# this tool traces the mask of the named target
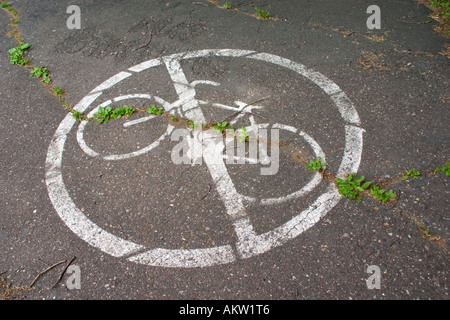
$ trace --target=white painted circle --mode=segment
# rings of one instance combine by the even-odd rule
[[[65,142],[76,121],[69,113],[62,121],[57,129],[48,149],[46,163],[46,180],[49,196],[56,211],[65,224],[78,236],[91,245],[114,257],[125,257],[130,261],[153,266],[190,268],[191,267],[203,267],[227,263],[261,254],[296,237],[316,223],[339,202],[340,196],[334,184],[330,183],[326,191],[304,210],[282,225],[268,232],[258,235],[254,232],[249,218],[245,216],[234,215],[233,225],[239,240],[233,244],[209,248],[175,250],[162,248],[150,248],[121,238],[101,228],[90,220],[75,204],[65,186],[61,169]],[[75,106],[75,111],[84,112],[106,90],[125,79],[144,70],[166,64],[169,73],[176,73],[171,62],[211,55],[226,57],[239,57],[256,60],[277,65],[291,70],[313,82],[327,94],[336,106],[344,122],[345,132],[345,146],[342,161],[336,175],[342,178],[348,172],[357,172],[361,159],[364,131],[360,126],[359,116],[344,92],[333,82],[321,74],[298,63],[275,55],[244,50],[226,49],[209,49],[175,54],[143,62],[115,75],[98,86],[88,94]]]
[[[170,135],[174,128],[169,125],[166,131],[157,139],[151,143],[147,146],[135,151],[127,153],[121,154],[112,154],[103,156],[103,160],[122,160],[142,155],[150,151],[159,145],[161,141],[168,137]],[[87,154],[92,157],[101,156],[98,152],[89,147],[84,138],[84,130],[89,121],[84,120],[81,121],[77,131],[77,140],[82,150]],[[132,99],[132,98],[151,99],[152,97],[147,94],[134,94],[132,95],[125,95],[113,98],[115,99],[105,101],[93,109],[87,116],[89,118],[93,118],[98,111],[100,107],[105,107],[109,105],[113,102]],[[157,116],[151,115],[144,118],[154,118]],[[123,124],[126,125],[127,123]]]

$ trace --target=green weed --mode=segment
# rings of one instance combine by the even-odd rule
[[[441,10],[441,14],[444,18],[449,19],[450,17],[450,1],[448,0],[432,0],[430,4],[440,9]]]
[[[15,64],[23,66],[27,64],[32,60],[30,59],[25,59],[24,56],[27,53],[28,49],[32,46],[29,44],[22,44],[14,48],[10,49],[9,52],[9,56],[11,60],[11,64]]]
[[[110,120],[112,112],[112,108],[111,106],[101,107],[101,105],[98,109],[98,113],[97,111],[94,115],[95,119],[99,123],[106,123]]]
[[[224,3],[223,7],[227,9],[232,9],[233,8],[232,4],[228,1]]]
[[[47,68],[41,67],[34,67],[34,68],[30,73],[30,77],[34,76],[38,78],[41,78],[41,81],[46,83],[50,83],[51,81]]]
[[[447,164],[443,166],[435,169],[434,172],[434,173],[439,172],[445,172],[446,176],[450,176],[450,161],[446,163]]]
[[[378,200],[385,202],[389,201],[389,200],[397,197],[397,195],[392,191],[394,190],[390,190],[386,192],[385,190],[380,188],[376,185],[372,185],[370,190],[372,195]]]
[[[111,117],[116,119],[124,117],[128,117],[135,112],[135,109],[129,106],[125,105],[123,106],[119,106],[121,107],[112,110]]]
[[[257,10],[258,15],[264,19],[268,19],[270,14],[268,11],[262,10],[258,8],[255,7],[256,12]]]
[[[221,133],[222,133],[228,128],[232,133],[235,130],[233,126],[226,121],[222,122],[218,122],[214,125],[211,127],[217,130]]]
[[[64,95],[65,93],[63,89],[59,87],[54,86],[56,87],[53,88],[53,92],[58,95]]]
[[[190,120],[185,120],[185,124],[190,128],[194,130],[195,129],[201,127],[205,127],[200,123],[194,122]]]
[[[160,115],[163,114],[164,110],[162,107],[158,107],[156,105],[152,106],[153,107],[147,109],[147,113],[156,115]]]
[[[347,177],[347,181],[339,178],[336,178],[337,185],[340,193],[342,197],[346,197],[352,200],[356,200],[361,203],[363,197],[362,191],[363,192],[368,189],[372,182],[364,182],[365,176],[358,177],[353,173]]]
[[[246,128],[244,127],[240,128],[243,130],[239,133],[240,142],[248,141],[249,139],[249,135]]]
[[[308,165],[307,163],[306,167],[307,169],[313,171],[319,170],[323,170],[323,169],[326,165],[326,163],[322,161],[322,159],[320,156],[318,159],[314,161],[315,160],[310,160]]]
[[[9,8],[13,5],[9,2],[5,3],[6,2],[2,2],[0,5],[1,8]]]
[[[116,119],[121,118],[125,116],[127,117],[134,113],[135,109],[131,107],[125,105],[114,109],[110,106],[104,107],[99,107],[98,112],[94,114],[95,120],[99,123],[106,123],[112,118]]]
[[[83,119],[84,115],[84,114],[79,112],[79,111],[74,110],[72,113],[72,115],[76,120],[81,121]]]
[[[421,176],[421,173],[413,168],[412,170],[406,170],[405,174],[401,177],[406,180],[406,179],[411,178],[417,178]]]
[[[2,2],[0,5],[0,7],[6,9],[10,12],[15,16],[17,16],[17,11],[13,8],[11,3],[9,2]]]

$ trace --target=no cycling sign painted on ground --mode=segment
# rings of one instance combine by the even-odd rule
[[[225,165],[223,156],[214,149],[206,146],[201,156],[207,167],[228,216],[232,222],[238,242],[220,246],[191,249],[178,249],[152,248],[122,238],[103,229],[91,220],[87,216],[74,202],[65,185],[62,170],[64,148],[68,135],[78,122],[69,113],[60,124],[49,146],[46,162],[46,181],[49,195],[55,209],[62,220],[76,235],[91,245],[114,257],[123,257],[130,261],[147,265],[165,267],[203,267],[229,263],[261,254],[296,237],[316,223],[339,202],[340,196],[334,184],[330,183],[324,193],[319,196],[305,210],[295,213],[290,220],[270,231],[260,234],[255,232],[250,219],[245,212],[243,200],[252,201],[252,197],[247,197],[237,192]],[[200,83],[216,86],[221,84],[206,80],[188,81],[181,66],[182,61],[196,58],[219,57],[231,57],[255,61],[285,68],[314,83],[329,97],[341,116],[345,134],[345,145],[337,176],[342,178],[345,173],[357,172],[360,163],[363,143],[363,130],[360,126],[359,116],[344,92],[333,82],[321,74],[298,63],[275,55],[244,50],[224,49],[210,49],[173,54],[143,62],[113,76],[95,88],[75,106],[75,111],[84,112],[95,102],[100,106],[105,106],[115,101],[136,98],[153,99],[161,104],[166,111],[174,111],[188,119],[205,123],[201,105],[206,103],[195,98],[195,86]],[[107,101],[97,101],[104,91],[112,88],[123,80],[149,69],[158,67],[164,68],[169,75],[179,99],[171,103],[149,93],[137,93],[119,96]],[[162,140],[167,139],[174,128],[169,124],[165,133],[145,147],[131,153],[104,155],[103,161],[124,160],[150,152],[160,144]],[[320,173],[315,173],[314,177],[300,189],[284,197],[278,198],[263,199],[266,204],[278,203],[301,197],[314,189],[322,179]],[[311,136],[297,128],[282,124],[273,124],[272,128],[289,131],[302,137],[313,150],[316,156],[326,158],[321,148]],[[100,157],[99,153],[88,145],[84,139],[84,128],[87,122],[82,120],[77,129],[77,141],[84,152],[93,157]],[[241,102],[236,102],[236,108],[217,103],[215,107],[241,111],[254,107]],[[128,122],[128,124],[150,120],[152,115]],[[252,127],[266,128],[268,124],[257,124],[253,122]],[[98,111],[96,107],[89,115]]]

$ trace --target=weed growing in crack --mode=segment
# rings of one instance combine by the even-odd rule
[[[249,140],[249,135],[246,128],[244,126],[240,129],[242,130],[239,134],[240,142],[250,141]]]
[[[60,97],[60,101],[63,106],[68,110],[70,111],[72,109],[71,105],[66,102],[67,101],[64,101],[63,97]]]
[[[79,121],[83,120],[84,116],[84,114],[79,112],[79,111],[74,110],[72,113],[72,116],[78,121]]]
[[[449,19],[450,17],[450,1],[448,0],[432,0],[430,4],[436,7],[441,10],[441,14],[444,18]]]
[[[421,176],[421,173],[413,168],[412,170],[406,170],[405,174],[401,177],[405,180],[407,180],[409,178],[417,178]]]
[[[185,124],[190,128],[193,130],[197,128],[204,127],[201,123],[194,122],[190,120],[185,120]]]
[[[121,107],[112,110],[111,117],[116,119],[124,117],[128,117],[134,113],[135,111],[135,109],[129,106],[125,105],[123,106],[119,106]]]
[[[223,133],[227,128],[232,132],[236,131],[235,130],[233,126],[229,123],[226,121],[222,122],[218,122],[214,125],[211,127],[222,133]]]
[[[446,165],[443,166],[435,169],[433,172],[435,175],[438,172],[445,172],[446,176],[450,176],[450,162],[449,160],[446,164]]]
[[[378,187],[377,185],[372,185],[370,191],[371,191],[371,195],[375,196],[376,199],[383,202],[386,202],[397,197],[397,194],[391,190],[387,191]]]
[[[347,180],[336,178],[337,183],[339,192],[342,197],[346,197],[352,200],[356,200],[359,202],[361,202],[363,198],[363,193],[370,190],[370,195],[374,196],[374,198],[384,203],[389,201],[389,200],[397,198],[397,194],[392,190],[387,191],[381,188],[377,185],[371,182],[365,181],[365,176],[358,177],[353,173],[348,176]]]
[[[23,66],[27,65],[31,60],[32,59],[25,59],[24,56],[27,52],[31,45],[26,43],[18,46],[9,50],[9,56],[11,60],[11,64],[15,64]]]
[[[98,109],[98,110],[99,111],[94,114],[94,120],[98,122],[99,123],[107,123],[112,118],[116,119],[129,116],[135,112],[135,109],[129,106],[124,105],[126,106],[121,106],[118,108],[113,109],[111,106],[101,107],[101,105]]]
[[[314,161],[315,160],[310,160],[308,165],[307,163],[306,167],[307,169],[313,171],[318,171],[323,170],[326,165],[326,163],[322,161],[322,159],[320,156],[318,159]]]
[[[65,93],[65,91],[61,88],[56,86],[53,88],[53,92],[57,95],[64,95]]]
[[[231,3],[231,2],[228,1],[224,3],[223,7],[227,9],[232,9],[233,7]]]
[[[268,11],[262,10],[258,8],[255,7],[255,9],[259,16],[264,19],[269,19],[269,17],[270,13]]]
[[[50,83],[51,81],[47,68],[41,67],[34,67],[34,68],[30,73],[30,77],[32,77],[34,76],[38,78],[41,78],[41,81],[46,83]]]
[[[95,117],[97,122],[100,123],[105,123],[109,122],[111,115],[112,111],[112,107],[110,106],[106,106],[108,107],[100,107],[98,108],[98,112],[94,114],[94,118]]]
[[[0,5],[1,8],[8,8],[8,11],[12,6],[13,5],[9,2],[5,3],[6,2],[2,2]]]
[[[153,107],[147,109],[147,113],[156,115],[160,115],[163,114],[164,110],[162,107],[158,107],[156,105],[152,106]]]
[[[12,3],[8,2],[2,2],[0,5],[0,7],[6,9],[12,14],[15,16],[17,16],[17,10],[13,8]]]
[[[372,182],[364,182],[365,176],[358,177],[353,173],[347,177],[347,181],[339,178],[336,178],[337,185],[340,193],[342,197],[346,197],[352,200],[356,200],[361,203],[363,197],[362,191],[363,192],[368,189]]]

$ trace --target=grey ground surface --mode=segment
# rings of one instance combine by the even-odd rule
[[[361,203],[343,199],[317,223],[293,239],[262,254],[230,263],[199,268],[173,268],[145,265],[112,256],[80,239],[60,218],[49,197],[45,176],[47,150],[68,110],[26,68],[9,64],[8,50],[18,45],[13,38],[6,36],[12,20],[5,10],[0,10],[0,105],[1,109],[0,242],[0,273],[12,287],[27,287],[40,272],[64,259],[81,269],[81,289],[67,288],[68,273],[52,288],[65,267],[63,263],[41,275],[30,290],[18,290],[15,299],[241,299],[449,299],[449,177],[431,172],[450,160],[449,104],[450,100],[449,58],[441,53],[449,41],[432,30],[438,24],[428,16],[431,10],[415,1],[381,1],[381,30],[367,30],[367,7],[374,1],[266,1],[240,2],[237,10],[226,10],[208,1],[10,1],[19,12],[21,37],[32,46],[28,54],[34,66],[46,66],[51,73],[52,84],[66,90],[65,101],[75,105],[106,79],[144,61],[177,53],[206,49],[237,49],[268,53],[294,61],[320,73],[341,87],[358,112],[364,132],[363,149],[358,174],[375,183],[384,179],[400,198],[394,203],[383,204],[367,195]],[[62,170],[65,185],[76,206],[97,226],[117,236],[149,248],[196,249],[237,243],[237,237],[206,166],[174,165],[169,154],[176,143],[167,139],[150,153],[120,161],[107,161],[85,154],[76,141],[76,125],[66,137]],[[288,124],[313,136],[326,155],[330,173],[336,173],[342,156],[345,135],[341,117],[326,94],[308,80],[284,68],[265,62],[241,58],[204,56],[183,61],[183,69],[190,82],[198,79],[219,82],[220,87],[198,86],[198,99],[231,105],[236,100],[263,105],[255,117],[259,122]],[[260,176],[260,165],[229,165],[229,173],[239,193],[262,198],[279,197],[299,189],[312,175],[292,153],[292,149],[280,147],[280,169],[275,176]],[[132,150],[162,135],[168,123],[161,117],[124,131],[122,119],[101,125],[89,122],[84,133],[90,147],[108,154]],[[246,213],[258,235],[273,230],[306,208],[327,188],[326,178],[306,196],[273,206],[249,204]],[[177,98],[171,81],[163,66],[129,78],[104,92],[95,105],[114,97],[135,93],[156,94],[173,103]],[[68,30],[66,8],[73,3],[81,8],[81,30]],[[366,284],[370,264],[381,267],[381,288],[369,290]],[[305,141],[289,134],[283,138],[296,144],[303,160],[315,158]],[[207,119],[219,121],[230,115],[204,106]],[[256,8],[268,9],[274,20],[262,20],[245,13],[254,13]],[[423,173],[418,179],[396,179],[413,167]],[[127,102],[143,108],[147,102],[139,99]]]

